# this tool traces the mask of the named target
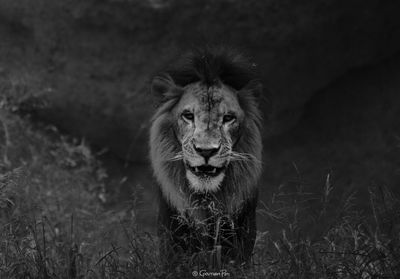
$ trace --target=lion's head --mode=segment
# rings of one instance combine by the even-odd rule
[[[153,119],[150,144],[152,165],[163,194],[170,203],[181,212],[190,206],[190,196],[194,193],[211,193],[220,197],[230,210],[234,210],[244,201],[253,195],[261,169],[261,151],[260,116],[256,96],[261,87],[253,78],[253,65],[236,53],[222,49],[214,50],[207,49],[192,53],[171,69],[155,77],[152,82],[152,93],[160,97],[161,103]]]

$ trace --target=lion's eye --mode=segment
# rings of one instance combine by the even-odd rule
[[[187,121],[190,122],[194,120],[194,114],[190,112],[183,112],[182,114],[182,118]]]
[[[228,115],[224,115],[223,118],[223,122],[225,123],[232,122],[236,120],[236,117],[234,115],[226,114]]]

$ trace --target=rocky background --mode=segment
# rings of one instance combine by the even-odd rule
[[[99,150],[107,149],[104,162],[115,175],[128,176],[132,184],[140,184],[149,190],[154,183],[148,168],[147,143],[149,120],[154,108],[147,93],[150,77],[165,67],[184,51],[196,46],[208,44],[224,44],[237,47],[257,63],[266,94],[261,106],[265,115],[264,144],[265,171],[262,181],[262,199],[266,198],[279,187],[313,189],[322,190],[327,181],[341,191],[351,187],[365,193],[369,186],[380,185],[394,187],[400,183],[400,52],[400,4],[393,0],[351,0],[347,1],[331,0],[316,1],[270,0],[265,1],[249,0],[194,1],[174,0],[62,0],[0,0],[0,76],[2,89],[13,88],[19,114],[30,114],[33,120],[53,125],[63,132],[84,139]]]

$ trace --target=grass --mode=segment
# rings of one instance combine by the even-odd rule
[[[104,207],[107,197],[105,190],[107,171],[90,148],[84,141],[64,136],[53,127],[34,124],[27,118],[11,113],[18,104],[4,99],[0,109],[0,263],[0,278],[194,278],[192,272],[203,272],[203,277],[214,278],[396,278],[400,275],[400,200],[384,187],[370,188],[369,194],[371,211],[360,212],[355,205],[357,193],[350,191],[342,194],[336,193],[328,175],[320,193],[309,193],[304,191],[300,181],[296,191],[281,189],[267,201],[260,204],[259,212],[271,225],[270,231],[258,232],[252,265],[247,268],[226,266],[223,273],[203,265],[193,266],[190,259],[168,272],[164,271],[158,255],[158,237],[142,230],[136,220],[135,204],[137,200],[133,198],[130,206],[116,210]]]
[[[106,210],[104,204],[107,197],[104,191],[104,183],[107,173],[84,142],[63,136],[50,127],[34,127],[30,122],[3,111],[10,143],[8,147],[3,144],[2,157],[2,174],[0,178],[0,278],[142,278],[151,271],[152,275],[158,269],[155,255],[157,240],[149,234],[139,231],[134,216],[134,205],[122,210]]]
[[[395,213],[399,206],[399,200],[392,195],[387,188],[370,188],[371,207],[374,213],[372,220],[367,214],[357,211],[354,204],[357,194],[353,192],[349,192],[337,199],[333,199],[332,188],[327,178],[327,184],[322,194],[313,194],[300,192],[287,194],[282,193],[276,197],[271,204],[274,209],[265,205],[261,212],[281,224],[280,236],[272,236],[267,232],[260,234],[255,254],[262,273],[266,276],[272,278],[397,278],[400,273],[399,216]]]

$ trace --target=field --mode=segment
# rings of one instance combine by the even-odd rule
[[[400,271],[400,243],[399,200],[383,187],[369,188],[371,213],[358,211],[354,203],[357,196],[356,192],[335,193],[328,174],[319,194],[304,192],[300,182],[295,192],[280,189],[268,201],[260,203],[258,215],[271,225],[271,229],[258,232],[252,264],[248,267],[226,266],[216,270],[203,261],[194,262],[189,259],[174,270],[165,273],[158,257],[157,236],[152,232],[146,232],[136,218],[140,201],[134,198],[140,196],[139,192],[134,193],[124,206],[107,205],[106,183],[108,174],[98,157],[84,141],[61,135],[55,127],[32,123],[28,117],[17,115],[18,107],[5,97],[2,102],[1,119],[2,148],[1,152],[0,217],[0,278],[193,278],[199,276],[237,278],[396,278]],[[138,192],[141,188],[132,186]]]
[[[395,1],[363,0],[334,0],[301,2],[292,0],[208,0],[196,1],[174,0],[36,0],[0,0],[0,278],[263,278],[400,278],[400,89],[400,29],[399,4]],[[171,63],[186,50],[203,45],[225,45],[236,48],[256,64],[264,90],[259,106],[263,114],[263,173],[260,183],[260,200],[257,214],[258,234],[252,262],[249,266],[231,265],[216,267],[213,263],[219,256],[213,251],[185,259],[180,266],[165,269],[158,253],[156,184],[149,165],[148,142],[150,119],[155,107],[148,90],[151,77]]]

